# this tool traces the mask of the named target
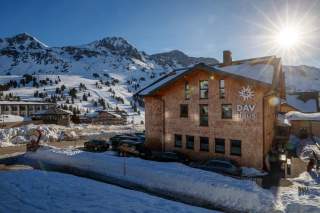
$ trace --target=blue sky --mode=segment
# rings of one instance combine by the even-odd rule
[[[192,56],[200,56],[215,57],[221,60],[223,50],[228,49],[232,51],[234,59],[240,59],[268,55],[277,53],[268,45],[260,45],[265,43],[263,36],[271,33],[264,28],[270,26],[277,17],[282,15],[285,8],[289,7],[289,17],[291,13],[300,14],[306,14],[316,20],[320,19],[320,10],[319,1],[315,0],[297,1],[299,0],[284,1],[280,0],[276,1],[233,0],[227,1],[219,0],[114,0],[27,0],[0,0],[0,37],[6,37],[23,32],[27,32],[50,46],[74,45],[87,43],[108,36],[122,36],[139,49],[151,54],[175,49],[179,49]],[[320,66],[317,59],[320,58],[320,51],[317,47],[316,37],[310,45],[312,54],[302,54],[294,60],[286,60],[287,63],[296,64],[305,64]],[[313,23],[314,30],[319,25],[320,21]],[[297,48],[298,52],[309,52],[308,48],[301,51]],[[319,33],[313,30],[313,36]]]

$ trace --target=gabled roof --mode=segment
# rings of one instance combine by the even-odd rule
[[[237,78],[254,81],[258,83],[264,84],[270,86],[274,83],[275,79],[279,79],[275,75],[276,68],[279,63],[280,59],[273,56],[267,56],[269,57],[255,58],[237,61],[232,62],[232,64],[227,66],[223,64],[209,65],[202,63],[196,65],[192,67],[184,68],[172,71],[153,82],[136,93],[136,95],[146,96],[151,95],[156,91],[163,87],[172,83],[181,77],[195,70],[201,69],[210,72],[225,75],[231,76]]]
[[[300,111],[301,112],[308,113],[312,113],[320,111],[319,110],[318,104],[319,106],[318,98],[318,93],[316,92],[298,92],[300,93],[288,94],[286,96],[286,101],[285,103]]]

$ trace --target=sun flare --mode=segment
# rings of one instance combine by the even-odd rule
[[[279,47],[280,48],[288,49],[293,48],[295,48],[299,46],[299,44],[303,39],[297,26],[288,26],[280,29],[280,31],[275,34],[275,41]]]

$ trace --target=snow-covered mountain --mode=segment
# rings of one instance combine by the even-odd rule
[[[149,55],[139,50],[123,38],[119,37],[109,37],[86,44],[77,46],[49,47],[27,33],[23,33],[12,37],[0,39],[0,82],[2,84],[10,81],[17,81],[18,85],[5,93],[11,93],[24,99],[40,99],[34,96],[34,92],[45,93],[45,97],[49,97],[57,95],[54,90],[64,85],[68,88],[78,87],[80,83],[85,84],[87,88],[91,93],[90,100],[79,103],[75,103],[82,107],[90,107],[94,101],[103,98],[110,108],[119,107],[129,112],[132,107],[132,94],[139,89],[172,69],[189,66],[200,62],[211,63],[219,63],[215,58],[202,58],[190,57],[180,51],[175,50],[167,53],[162,53],[153,55]],[[39,89],[30,83],[26,85],[18,84],[25,74],[31,74],[37,77],[38,82],[48,80],[48,84],[42,84]],[[82,97],[84,92],[78,94]],[[50,84],[52,81],[57,83]]]
[[[34,93],[45,93],[40,95],[42,99],[54,96],[59,96],[58,103],[65,103],[68,95],[68,89],[79,88],[79,100],[73,100],[74,104],[87,109],[91,107],[96,106],[95,102],[99,102],[99,98],[105,101],[108,108],[119,108],[129,112],[135,108],[135,104],[131,97],[133,93],[141,88],[145,85],[175,68],[187,67],[197,63],[203,62],[209,64],[214,64],[219,62],[215,58],[191,57],[178,50],[151,55],[139,50],[123,38],[119,37],[109,37],[86,44],[77,46],[49,47],[32,36],[26,33],[22,33],[12,37],[0,39],[0,85],[15,80],[18,84],[11,83],[10,90],[3,93],[11,93],[24,99],[39,99],[38,94],[36,98]],[[287,88],[288,92],[303,91],[320,91],[320,69],[314,67],[302,66],[284,66]],[[38,81],[32,85],[21,80],[25,74],[33,74]],[[63,85],[65,85],[67,89],[62,93],[57,88]],[[86,89],[80,88],[80,83],[85,84]],[[88,95],[90,90],[90,97],[81,99],[80,97]],[[40,88],[37,84],[41,81]]]

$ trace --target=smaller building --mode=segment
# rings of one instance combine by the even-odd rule
[[[39,111],[37,112],[32,115],[32,120],[39,121],[39,120],[46,124],[52,124],[63,125],[67,126],[70,125],[70,118],[72,114],[72,112],[58,108],[48,108],[50,109]]]
[[[293,134],[299,136],[302,131],[309,136],[315,136],[320,137],[320,113],[303,113],[295,111],[289,111],[291,112],[286,113],[286,119],[290,122],[291,126],[290,131]]]
[[[16,115],[26,117],[26,116],[30,116],[37,112],[42,110],[46,110],[50,108],[55,106],[55,104],[53,103],[38,102],[20,101],[0,101],[0,114],[11,115]]]
[[[93,124],[110,125],[122,125],[126,124],[127,120],[127,115],[125,112],[119,111],[111,111],[103,110],[99,110],[91,113],[88,113],[80,117],[80,123],[89,123]]]

